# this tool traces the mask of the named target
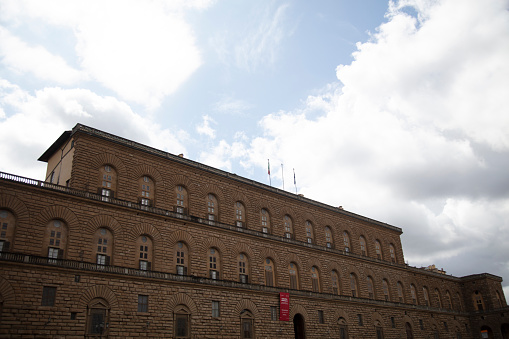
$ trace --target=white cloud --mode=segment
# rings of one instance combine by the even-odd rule
[[[52,81],[58,84],[70,85],[87,79],[87,75],[80,71],[76,70],[69,66],[63,58],[57,55],[53,55],[41,46],[30,46],[12,34],[4,27],[0,26],[0,56],[4,66],[14,71],[23,75],[27,73],[31,73],[41,80],[47,80]]]
[[[133,112],[128,105],[112,97],[104,97],[83,89],[74,89],[48,88],[38,91],[33,96],[4,80],[0,84],[0,106],[5,111],[9,110],[9,115],[4,115],[0,121],[0,129],[3,131],[0,136],[0,153],[3,160],[0,166],[0,170],[33,178],[40,178],[45,172],[45,164],[34,165],[34,161],[50,146],[63,131],[70,129],[78,122],[121,136],[127,136],[133,140],[177,154],[185,152],[184,143],[188,137],[183,131],[170,131],[159,126]]]
[[[220,142],[217,153],[228,157],[223,162],[239,159],[242,163],[266,169],[266,158],[285,164],[285,168],[295,168],[299,192],[314,199],[402,227],[405,255],[412,265],[422,266],[434,263],[457,275],[486,271],[509,278],[509,244],[499,235],[509,233],[509,179],[506,172],[509,165],[509,116],[506,112],[509,102],[509,59],[509,15],[506,2],[497,0],[481,2],[474,0],[408,1],[403,4],[416,7],[418,19],[406,14],[397,3],[392,5],[387,24],[382,24],[369,42],[358,44],[353,63],[337,67],[337,76],[344,86],[340,89],[335,86],[307,99],[302,109],[267,115],[260,123],[266,135],[252,140],[243,153],[229,152],[229,145]],[[293,173],[288,169],[285,178],[286,187],[293,182]],[[313,119],[308,118],[309,112],[322,112]]]
[[[251,105],[245,101],[226,96],[222,98],[214,104],[214,110],[220,112],[230,114],[242,114],[246,111],[251,108]]]
[[[215,122],[210,116],[206,115],[205,115],[203,116],[202,117],[202,124],[197,126],[196,129],[197,132],[202,135],[205,135],[213,139],[215,138],[215,131],[210,125],[210,123],[215,123]]]
[[[164,97],[174,92],[202,63],[192,30],[183,17],[183,10],[191,8],[203,9],[211,3],[206,1],[168,3],[161,1],[140,2],[136,1],[89,1],[85,2],[67,1],[40,2],[36,1],[23,1],[15,2],[3,1],[2,20],[16,27],[21,26],[26,18],[34,18],[42,20],[43,24],[74,31],[77,41],[75,48],[76,57],[83,71],[106,87],[112,89],[123,99],[142,104],[149,108],[157,108]],[[30,64],[26,59],[23,65],[29,66],[32,72],[45,75],[48,71],[36,63]],[[28,49],[17,48],[21,53],[23,60],[34,56],[27,55]],[[58,56],[52,57],[62,69],[63,60],[59,61]],[[36,49],[37,53],[49,60],[49,56]],[[10,64],[14,63],[15,55],[9,55]]]

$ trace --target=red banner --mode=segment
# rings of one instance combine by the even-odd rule
[[[280,321],[289,321],[289,293],[280,293]]]

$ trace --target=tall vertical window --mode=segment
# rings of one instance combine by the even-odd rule
[[[338,295],[340,294],[339,283],[339,276],[336,270],[333,270],[331,273],[331,277],[332,293],[336,295]]]
[[[138,295],[138,306],[137,311],[140,312],[148,312],[148,295]]]
[[[277,321],[278,319],[278,307],[276,306],[272,306],[270,307],[271,315],[271,320],[273,321]]]
[[[434,291],[437,304],[438,309],[439,308],[443,308],[440,292],[436,287]]]
[[[274,273],[275,269],[273,261],[269,258],[266,258],[265,261],[264,269],[265,273],[265,285],[268,286],[274,286],[275,279],[275,275]]]
[[[307,243],[313,243],[313,227],[312,223],[308,220],[305,222],[306,234]]]
[[[240,253],[238,257],[239,277],[239,281],[242,283],[248,283],[249,281],[249,276],[248,278],[249,270],[249,263],[247,255],[244,253]]]
[[[220,258],[218,250],[216,248],[212,248],[210,249],[209,250],[209,278],[214,279],[219,279],[220,267]]]
[[[175,322],[174,329],[174,337],[180,339],[187,338],[185,339],[191,338],[191,319],[190,321],[191,314],[188,308],[184,305],[179,305],[175,308],[174,315]]]
[[[415,305],[417,305],[417,294],[416,289],[413,283],[412,285],[411,283],[410,287],[412,302]]]
[[[99,298],[94,298],[87,306],[87,336],[96,337],[108,336],[109,310],[109,306],[107,302],[103,299]]]
[[[100,265],[111,265],[111,260],[113,244],[113,237],[111,233],[108,229],[104,228],[99,228],[96,232],[94,238],[94,251],[96,254],[96,263]]]
[[[382,260],[383,258],[382,253],[381,244],[379,240],[375,240],[375,248],[377,259]]]
[[[137,249],[139,250],[138,254],[139,262],[139,270],[152,270],[152,241],[147,235],[143,235],[138,238],[137,243]]]
[[[359,241],[360,245],[361,255],[366,256],[367,254],[366,241],[364,237],[362,236],[360,236]]]
[[[339,339],[348,339],[348,328],[346,320],[343,318],[341,317],[338,319]]]
[[[59,220],[52,220],[47,224],[46,231],[44,240],[46,244],[46,249],[47,257],[51,259],[62,259],[64,256],[64,252],[66,247],[67,235],[67,228],[65,223]]]
[[[312,288],[313,292],[320,292],[320,280],[318,268],[314,266],[311,267],[311,273],[310,271],[311,276]]]
[[[240,319],[241,317],[241,339],[251,339],[255,338],[254,331],[254,318],[252,314],[249,310],[245,309],[241,312]]]
[[[424,286],[423,289],[423,293],[425,306],[430,306],[429,297],[429,295],[427,287]]]
[[[284,218],[284,236],[289,239],[293,238],[293,225],[292,220],[289,215],[285,215]]]
[[[401,282],[398,281],[397,284],[398,299],[400,303],[403,303],[404,301],[403,287]]]
[[[389,247],[391,259],[392,264],[393,263],[397,263],[395,251],[395,248],[393,244],[390,244]]]
[[[332,232],[330,227],[328,226],[326,226],[324,232],[325,230],[325,237],[326,247],[328,248],[332,248],[334,247],[333,242]]]
[[[368,296],[370,299],[374,299],[375,298],[374,291],[374,286],[373,279],[369,276],[368,275],[367,280]]]
[[[260,211],[261,216],[261,220],[262,232],[265,233],[270,233],[270,217],[268,211],[265,209],[261,209],[261,213]]]
[[[450,293],[447,289],[446,294],[446,300],[447,308],[451,310],[452,310],[453,307],[452,302],[452,298]]]
[[[318,321],[320,324],[324,324],[325,322],[324,315],[324,311],[322,310],[318,310]]]
[[[116,190],[116,185],[117,177],[115,169],[111,165],[107,165],[102,166],[99,170],[100,177],[99,180],[100,184],[98,193],[103,197],[102,200],[105,201],[109,201],[109,198],[113,198]]]
[[[187,275],[188,273],[188,250],[186,245],[182,242],[178,242],[176,245],[175,253],[176,273],[179,275]]]
[[[9,251],[14,237],[15,219],[14,215],[10,211],[4,210],[0,210],[0,252],[5,252]]]
[[[299,283],[298,285],[299,280],[298,275],[298,269],[296,264],[292,262],[290,262],[288,270],[289,268],[290,285],[290,289],[299,289]]]
[[[220,302],[218,301],[212,301],[212,317],[218,318],[219,316],[220,318]]]
[[[496,294],[497,302],[499,307],[503,307],[503,304],[501,296],[499,291],[497,289]],[[452,303],[450,302],[451,298],[449,292],[447,291],[446,293],[446,297],[449,301],[449,309],[452,309]]]
[[[358,297],[358,286],[357,279],[355,275],[356,274],[351,273],[350,276],[350,285],[351,293],[352,297]]]
[[[217,217],[218,213],[217,208],[218,208],[217,203],[217,198],[212,194],[208,194],[207,197],[207,208],[208,220],[210,221],[214,221],[218,219]]]
[[[54,306],[56,297],[56,292],[57,288],[55,287],[48,286],[44,286],[43,289],[41,305],[44,306]]]
[[[382,280],[382,285],[384,296],[384,300],[386,301],[390,301],[389,286],[388,281],[385,279]]]
[[[175,212],[181,214],[188,214],[187,209],[188,204],[187,203],[188,200],[187,191],[183,186],[179,185],[177,185],[175,189],[176,201]]]
[[[153,181],[150,177],[146,176],[144,176],[139,179],[139,203],[144,206],[151,206],[153,205],[154,193],[154,186]]]
[[[239,201],[238,200],[235,204],[235,216],[236,220],[235,220],[237,228],[238,227],[245,227],[246,223],[245,208],[243,204]]]
[[[344,247],[344,251],[346,252],[350,252],[351,248],[350,247],[350,239],[349,235],[345,230],[343,233]]]

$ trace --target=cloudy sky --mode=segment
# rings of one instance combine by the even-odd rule
[[[265,0],[249,2],[233,0],[129,1],[48,1],[0,0],[0,171],[43,180],[46,164],[35,161],[64,130],[69,130],[78,122],[177,154],[268,184],[267,159],[271,159],[271,185],[295,192],[402,228],[404,253],[409,264],[418,267],[433,264],[456,276],[488,272],[504,277],[505,295],[509,295],[509,0],[405,0],[386,2],[378,0],[341,0],[301,1]],[[296,174],[297,188],[293,184],[293,168]]]

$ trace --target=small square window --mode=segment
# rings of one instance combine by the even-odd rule
[[[56,297],[56,287],[46,286],[44,286],[43,289],[42,300],[41,305],[44,306],[54,306],[55,301]]]
[[[148,312],[148,295],[138,295],[138,312]]]

